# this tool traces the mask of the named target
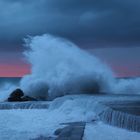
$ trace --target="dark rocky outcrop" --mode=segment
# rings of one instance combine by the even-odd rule
[[[10,95],[8,99],[8,102],[17,102],[30,101],[37,101],[35,98],[27,96],[24,96],[24,93],[21,89],[17,89],[13,91]]]
[[[32,97],[27,96],[23,96],[21,99],[23,100],[21,101],[36,101],[38,100]]]
[[[22,90],[21,89],[17,89],[15,90],[11,93],[9,98],[8,99],[9,102],[16,101],[14,102],[18,101],[22,101],[21,97],[25,95],[24,94]]]

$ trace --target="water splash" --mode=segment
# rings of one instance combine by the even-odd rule
[[[98,116],[100,116],[100,120],[101,120],[106,123],[108,124],[122,128],[128,129],[128,130],[140,132],[140,116],[129,114],[118,110],[114,110],[114,109],[109,108],[105,110]]]
[[[62,96],[66,94],[71,94],[75,92],[93,93],[104,92],[111,92],[112,88],[112,84],[114,80],[113,75],[111,70],[98,59],[85,51],[80,49],[76,45],[69,41],[65,39],[60,38],[45,34],[46,35],[31,37],[25,40],[26,42],[27,51],[24,53],[28,61],[32,65],[31,74],[24,77],[21,81],[21,87],[28,95],[33,96],[39,98],[54,98],[58,96]]]

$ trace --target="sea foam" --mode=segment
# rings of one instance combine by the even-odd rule
[[[108,92],[112,92],[112,83],[114,83],[113,73],[109,68],[98,59],[92,55],[76,46],[75,44],[65,39],[59,37],[55,37],[51,35],[46,34],[41,36],[30,37],[25,40],[27,51],[24,52],[25,56],[27,60],[31,65],[31,74],[24,77],[21,81],[21,87],[26,93],[30,95],[38,98],[45,99],[49,98],[52,99],[56,97],[66,95],[64,94],[83,93],[91,93]]]

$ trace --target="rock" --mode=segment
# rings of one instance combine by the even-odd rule
[[[20,89],[17,89],[13,91],[10,95],[10,97],[20,97],[24,96],[24,92]]]
[[[11,93],[9,98],[8,99],[9,102],[16,101],[22,101],[21,97],[24,96],[24,92],[20,89],[17,89],[15,90]]]
[[[23,100],[21,101],[36,101],[38,100],[32,97],[27,96],[23,96],[21,99]]]
[[[8,97],[8,102],[18,102],[31,101],[37,101],[35,98],[27,96],[24,96],[24,93],[21,89],[17,89],[15,90],[11,93],[9,99]]]

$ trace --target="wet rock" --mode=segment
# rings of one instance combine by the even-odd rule
[[[14,102],[18,101],[22,101],[21,97],[24,96],[24,92],[20,89],[17,89],[15,90],[11,93],[9,98],[8,99],[9,102],[13,102],[14,100]]]
[[[21,99],[23,100],[21,101],[36,101],[38,100],[32,97],[27,96],[23,96]]]
[[[17,89],[13,91],[10,95],[8,99],[8,102],[18,102],[31,101],[37,101],[35,98],[27,96],[24,96],[24,92],[20,89]]]
[[[10,97],[20,97],[24,96],[24,92],[20,89],[17,89],[13,91],[10,95]]]

